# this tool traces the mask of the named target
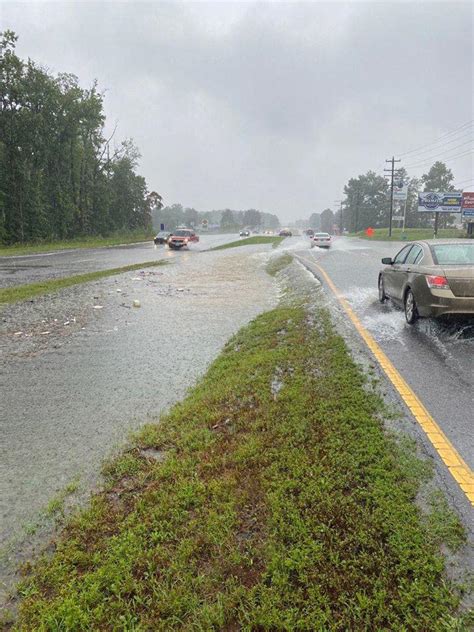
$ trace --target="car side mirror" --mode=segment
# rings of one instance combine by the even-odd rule
[[[381,259],[382,264],[387,265],[392,265],[393,263],[393,261],[391,257],[385,257]]]

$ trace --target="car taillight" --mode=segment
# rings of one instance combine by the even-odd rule
[[[186,244],[188,243],[188,239],[186,237],[184,240],[185,245]]]
[[[434,289],[450,289],[449,284],[445,276],[427,275],[426,279],[429,288]]]

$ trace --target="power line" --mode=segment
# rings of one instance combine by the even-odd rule
[[[474,140],[470,139],[469,140],[445,151],[449,152],[454,151],[462,147],[470,144],[472,145]],[[423,162],[428,161],[438,157],[442,157],[445,153],[443,150],[441,153],[435,154],[434,156],[430,156],[422,157],[418,160]],[[415,161],[418,159],[414,159]]]
[[[429,153],[433,151],[439,151],[448,146],[449,144],[461,141],[470,136],[471,136],[464,144],[468,144],[469,142],[474,143],[474,138],[470,135],[474,134],[474,130],[468,130],[468,136],[462,134],[453,138],[442,144],[438,147],[434,146],[415,153],[408,158],[408,160],[413,160],[422,159],[424,154]],[[447,148],[446,151],[450,151],[456,148]]]
[[[405,156],[419,151],[425,148],[430,146],[435,145],[440,141],[449,136],[472,125],[474,121],[474,119],[470,119],[472,120],[466,122],[460,126],[451,131],[444,134],[437,139],[428,143],[399,154],[399,156]]]
[[[474,152],[474,148],[469,150],[468,150],[456,155],[450,156],[445,156],[442,161],[447,161],[459,158],[460,157],[466,156],[473,153]],[[430,164],[432,160],[436,158],[438,156],[435,156],[428,159],[424,159],[422,162],[414,164],[408,165],[406,165],[406,169],[413,168]]]

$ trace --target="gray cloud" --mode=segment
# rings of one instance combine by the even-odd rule
[[[472,4],[468,3],[355,3],[224,4],[132,3],[5,3],[0,6],[1,26],[12,28],[20,35],[19,53],[43,63],[53,70],[75,72],[85,84],[95,77],[106,91],[106,109],[110,121],[119,120],[119,135],[134,137],[143,154],[141,169],[151,187],[161,191],[167,202],[179,201],[199,209],[252,206],[279,213],[282,218],[295,218],[323,208],[338,198],[347,179],[370,168],[381,170],[386,156],[422,145],[473,118]],[[459,181],[472,176],[472,155],[450,163]]]

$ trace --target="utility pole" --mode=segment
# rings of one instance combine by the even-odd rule
[[[390,172],[391,180],[391,194],[390,206],[389,229],[389,237],[393,236],[392,235],[392,226],[393,204],[394,183],[395,163],[401,161],[400,159],[396,160],[392,155],[392,159],[388,159],[384,162],[391,163],[391,169],[384,169],[384,171]]]

